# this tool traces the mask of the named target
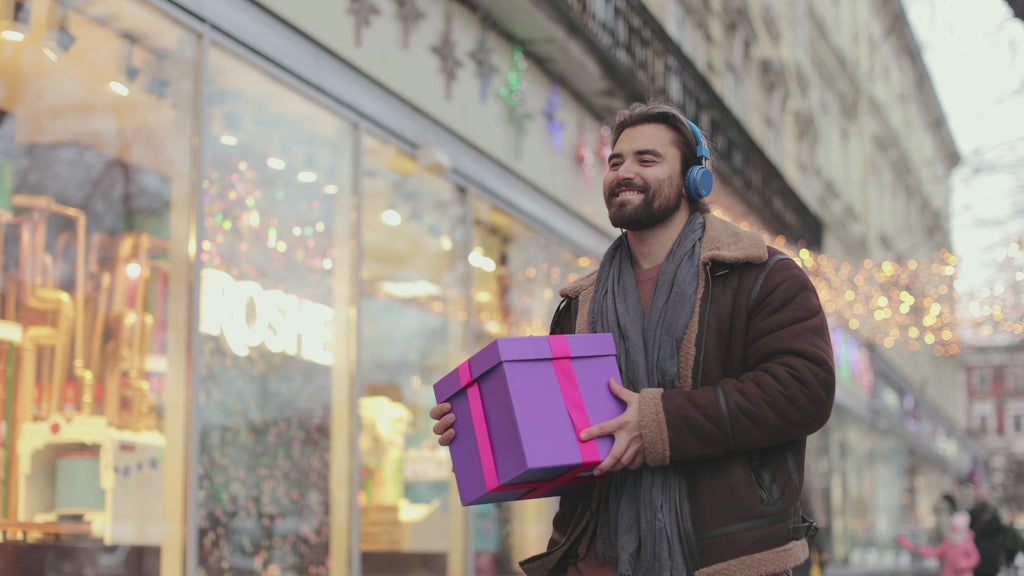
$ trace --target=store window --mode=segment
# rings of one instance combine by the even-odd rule
[[[181,536],[165,518],[165,479],[182,474],[182,463],[165,460],[168,448],[182,449],[183,438],[168,434],[168,397],[184,395],[186,380],[183,363],[186,334],[172,318],[187,312],[186,273],[183,269],[187,210],[194,179],[192,150],[198,39],[141,2],[122,0],[75,2],[19,0],[0,2],[0,222],[3,226],[0,322],[0,572],[16,574],[127,572],[160,574],[162,562],[183,552],[169,542]]]
[[[578,255],[566,246],[526,226],[504,211],[480,199],[473,203],[474,227],[473,246],[469,259],[472,269],[472,337],[474,350],[480,349],[497,337],[543,335],[548,333],[552,315],[560,300],[558,293],[560,287],[577,279],[581,273],[598,265],[594,255]],[[549,498],[507,503],[474,506],[472,510],[476,575],[483,576],[518,573],[517,561],[544,550],[551,532],[551,521],[557,506],[557,498]]]
[[[449,451],[437,445],[428,412],[436,404],[432,384],[468,356],[466,333],[467,254],[465,196],[436,166],[422,164],[412,155],[372,135],[364,135],[362,149],[360,251],[359,341],[358,354],[359,386],[357,435],[360,457],[357,493],[363,574],[445,574],[464,555],[465,519],[454,486]]]
[[[349,523],[346,515],[331,517],[332,492],[348,488],[330,479],[346,478],[349,463],[332,455],[345,448],[331,444],[334,426],[351,426],[349,401],[335,387],[350,375],[346,347],[338,342],[346,327],[346,285],[355,282],[350,271],[352,169],[354,153],[354,127],[226,50],[213,47],[208,56],[206,116],[196,240],[199,299],[199,333],[195,360],[196,520],[199,574],[326,574],[332,532]],[[345,416],[332,418],[332,407]]]
[[[908,476],[906,468],[906,450],[897,437],[883,434],[848,411],[836,411],[829,423],[829,451],[834,457],[829,484],[831,502],[834,555],[837,561],[854,566],[892,566],[896,563],[897,549],[893,540],[908,514],[907,507],[911,505],[904,498]]]

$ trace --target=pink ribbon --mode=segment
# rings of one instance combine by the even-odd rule
[[[489,435],[486,424],[486,419],[476,379],[471,377],[468,360],[459,365],[458,369],[461,387],[466,388],[476,440],[486,487],[490,491],[494,490],[499,484]]]
[[[472,377],[467,360],[458,367],[461,388],[466,389],[485,485],[489,492],[499,491],[530,490],[520,500],[540,497],[561,485],[594,482],[595,478],[576,478],[579,474],[591,469],[602,460],[595,440],[584,442],[579,440],[579,434],[591,425],[582,394],[571,363],[571,354],[567,338],[563,335],[551,335],[548,340],[552,353],[553,367],[567,411],[573,424],[582,461],[580,465],[552,480],[499,486],[492,447],[486,424],[486,419],[476,379]]]
[[[554,369],[565,404],[574,427],[581,456],[583,462],[595,465],[601,460],[597,445],[595,440],[584,442],[579,440],[579,434],[585,429],[591,426],[585,403],[571,363],[571,353],[566,335],[553,335],[548,337],[552,353]]]

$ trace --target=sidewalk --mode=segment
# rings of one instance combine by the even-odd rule
[[[925,566],[893,567],[857,567],[841,565],[828,565],[823,573],[823,576],[937,576],[939,572],[938,567],[934,568]]]
[[[841,565],[829,565],[824,569],[823,576],[938,576],[940,568],[921,565],[901,568],[885,567],[857,567]],[[1012,566],[1004,566],[1000,572],[1000,576],[1024,576],[1024,568]]]

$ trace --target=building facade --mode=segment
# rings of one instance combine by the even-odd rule
[[[895,534],[916,532],[927,538],[938,520],[934,508],[944,492],[960,496],[962,486],[984,474],[985,451],[964,433],[966,393],[955,343],[952,277],[922,271],[929,266],[951,272],[948,175],[960,160],[901,3],[885,0],[857,3],[811,2],[647,0],[646,5],[767,156],[824,225],[818,254],[804,264],[818,284],[832,322],[839,380],[836,409],[829,424],[810,442],[806,494],[817,519],[831,532],[833,559],[844,565],[891,568],[911,562],[892,542]],[[907,321],[909,292],[928,302],[933,317]],[[930,340],[918,330],[937,320],[947,325]],[[937,284],[931,290],[920,283],[928,277]],[[862,292],[870,295],[858,308]]]
[[[947,240],[945,175],[957,158],[898,2],[780,4],[754,1],[524,0],[365,0],[292,2],[283,0],[1,0],[0,13],[0,220],[4,225],[0,366],[4,375],[0,572],[42,573],[53,565],[70,572],[154,574],[513,574],[518,560],[545,548],[555,501],[549,499],[462,508],[447,455],[431,434],[432,383],[496,336],[544,334],[561,285],[593,268],[613,236],[599,191],[615,110],[653,95],[673,101],[707,131],[715,148],[715,211],[764,234],[805,265],[832,316],[840,389],[834,421],[812,441],[808,472],[809,499],[833,533],[841,563],[894,563],[889,537],[905,523],[928,521],[931,501],[948,478],[968,474],[974,452],[948,411],[959,370],[943,337],[943,299],[926,288],[940,284],[899,275],[912,259],[929,264]],[[884,311],[917,319],[893,335]]]
[[[990,475],[992,496],[999,502],[1008,518],[1019,515],[1024,509],[1024,413],[1024,363],[1021,356],[1024,344],[991,346],[973,346],[966,349],[963,355],[969,399],[967,406],[971,432],[985,448],[992,458]]]

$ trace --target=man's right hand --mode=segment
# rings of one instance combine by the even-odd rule
[[[433,431],[438,437],[438,443],[442,446],[448,446],[454,438],[455,434],[455,430],[451,428],[455,420],[455,415],[451,413],[451,404],[446,402],[433,407],[430,411],[429,414],[432,419],[437,420],[433,427]]]

